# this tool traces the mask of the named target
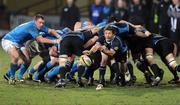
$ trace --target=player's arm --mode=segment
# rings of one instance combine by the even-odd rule
[[[134,28],[143,27],[140,25],[135,25],[127,21],[123,20],[119,21],[119,23],[123,23],[127,24],[132,27]]]
[[[119,23],[123,23],[128,24],[131,30],[134,30],[135,35],[137,35],[139,37],[147,37],[151,35],[151,33],[142,26],[140,25],[135,25],[131,23],[124,20],[120,20],[122,21],[119,21]]]
[[[59,44],[60,43],[60,39],[55,40],[51,40],[43,37],[40,35],[35,38],[38,42],[49,44]]]
[[[112,49],[108,49],[107,47],[103,46],[100,48],[102,52],[109,56],[112,56],[116,53],[114,49],[110,48]]]
[[[95,36],[89,40],[87,40],[89,41],[84,44],[84,48],[86,48],[92,45],[98,40],[98,36]]]
[[[91,54],[96,52],[97,51],[98,51],[101,46],[102,45],[98,42],[96,42],[96,43],[90,50],[86,50],[82,52],[86,55],[91,55]]]
[[[96,33],[101,29],[97,27],[93,27],[91,30],[91,31],[94,35]]]
[[[135,35],[137,35],[139,37],[147,37],[151,35],[151,33],[143,27],[137,27],[139,28],[135,28]]]
[[[61,36],[53,29],[48,28],[48,33],[52,35],[53,36],[58,37],[56,38],[61,38]]]

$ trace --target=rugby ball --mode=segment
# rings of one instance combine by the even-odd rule
[[[91,66],[92,62],[92,61],[87,55],[84,55],[80,56],[80,63],[84,66]]]

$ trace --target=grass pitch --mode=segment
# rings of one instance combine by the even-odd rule
[[[8,84],[3,78],[3,74],[8,70],[10,60],[8,55],[0,48],[0,105],[180,105],[180,85],[171,85],[167,84],[168,80],[172,79],[172,76],[164,64],[162,64],[158,57],[156,57],[156,61],[159,65],[160,67],[164,69],[165,73],[163,81],[159,84],[161,85],[157,87],[149,87],[143,84],[144,81],[143,74],[140,72],[134,67],[135,74],[137,77],[137,82],[135,86],[127,87],[129,86],[123,87],[118,87],[113,85],[109,86],[109,85],[102,90],[101,91],[97,91],[95,90],[96,86],[83,88],[77,88],[76,85],[72,84],[68,84],[66,88],[62,89],[63,88],[54,88],[54,84],[43,84],[45,83],[40,84],[28,81],[26,83],[22,84],[17,83],[17,84],[13,86]],[[33,58],[33,65],[38,62],[39,58],[35,58],[34,60]],[[109,72],[108,71],[106,77],[108,80],[109,76]],[[96,71],[95,76],[97,79],[98,71],[97,73]],[[178,61],[180,64],[180,59],[177,59]]]

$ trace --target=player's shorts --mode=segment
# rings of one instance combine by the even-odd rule
[[[77,56],[81,56],[84,48],[83,47],[83,40],[78,37],[72,36],[68,36],[70,37],[66,37],[61,41],[60,45],[61,43],[60,50],[60,55],[66,55],[71,56],[73,54]]]
[[[155,51],[159,54],[160,57],[165,58],[168,54],[173,53],[174,47],[174,46],[173,42],[168,39],[163,39],[165,40],[161,40],[158,42],[157,43],[155,47]]]
[[[143,41],[138,41],[140,42],[134,41],[136,42],[131,42],[128,44],[129,48],[130,49],[132,54],[136,54],[140,53],[144,51],[144,45]]]
[[[126,62],[127,60],[127,52],[123,52],[125,53],[118,54],[114,56],[116,62]]]
[[[23,46],[9,40],[3,39],[2,40],[1,44],[3,49],[7,52],[8,52],[8,50],[14,47],[18,48],[18,49],[22,47]]]

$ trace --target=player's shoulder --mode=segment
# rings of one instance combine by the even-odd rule
[[[28,26],[32,27],[36,26],[35,25],[34,21],[29,21],[24,23],[23,22],[20,26],[19,24],[19,27],[26,27],[24,26],[30,27]]]

